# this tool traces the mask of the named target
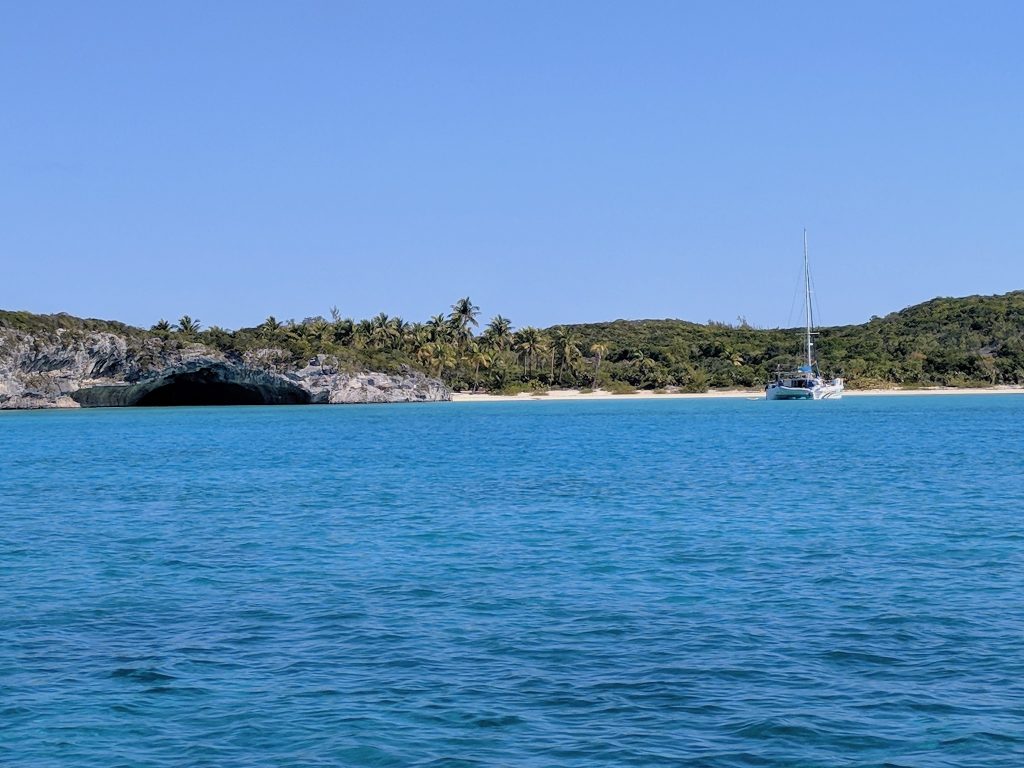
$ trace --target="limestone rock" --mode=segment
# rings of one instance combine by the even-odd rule
[[[401,375],[392,375],[381,373],[333,373],[322,367],[308,366],[295,374],[297,381],[311,394],[312,402],[337,404],[348,403],[377,403],[418,402],[450,400],[451,392],[439,381],[411,371]]]
[[[124,406],[194,402],[198,404],[229,403],[258,404],[301,403],[383,403],[451,400],[450,390],[440,381],[411,370],[396,374],[366,372],[346,373],[336,371],[320,358],[298,371],[285,368],[286,355],[280,349],[254,350],[238,360],[198,344],[186,345],[149,336],[132,337],[106,332],[69,332],[62,329],[50,334],[35,335],[0,327],[0,409]]]

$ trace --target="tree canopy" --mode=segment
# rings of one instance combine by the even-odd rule
[[[263,350],[275,364],[284,367],[312,364],[343,370],[395,371],[408,367],[443,378],[452,388],[515,391],[553,387],[677,387],[690,392],[711,388],[762,387],[774,370],[793,366],[802,357],[802,329],[756,329],[744,322],[700,324],[678,320],[648,320],[517,328],[506,316],[495,315],[480,328],[479,309],[468,296],[455,302],[448,313],[440,313],[421,323],[381,314],[357,321],[332,308],[331,316],[282,321],[271,316],[257,326],[230,331],[215,326],[205,329],[187,314],[174,325],[161,318],[149,331],[103,320],[0,311],[0,328],[37,333],[83,333],[106,331],[139,340],[154,336],[166,344],[203,344],[232,356]],[[857,325],[822,328],[816,343],[819,364],[824,373],[845,376],[850,387],[1024,384],[1024,290],[1001,295],[939,298]]]

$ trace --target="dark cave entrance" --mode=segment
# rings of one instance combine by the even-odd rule
[[[300,388],[286,384],[278,386],[273,385],[243,384],[223,380],[207,368],[193,372],[177,374],[169,378],[165,383],[142,396],[134,405],[141,407],[255,405],[284,404],[305,404],[310,402],[309,394]]]

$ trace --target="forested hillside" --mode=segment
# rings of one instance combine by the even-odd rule
[[[823,372],[846,376],[850,386],[937,385],[958,386],[1024,383],[1024,291],[1001,295],[935,299],[862,324],[819,329],[817,356]],[[670,320],[652,321],[622,321],[568,327],[577,334],[582,349],[600,341],[609,345],[610,374],[639,386],[760,386],[775,368],[792,366],[802,354],[803,336],[801,329],[770,330],[714,324],[702,325]]]
[[[153,337],[170,346],[204,345],[232,355],[260,350],[268,362],[285,368],[310,362],[337,369],[395,371],[408,366],[442,378],[454,388],[509,392],[554,387],[662,388],[677,387],[690,391],[729,387],[761,387],[775,369],[798,363],[802,349],[801,329],[761,329],[717,323],[699,324],[676,320],[645,320],[519,329],[499,314],[481,326],[480,311],[467,296],[426,322],[409,322],[382,314],[367,320],[353,320],[334,310],[329,316],[282,322],[270,317],[259,326],[231,331],[216,327],[204,329],[199,321],[184,315],[175,325],[162,320],[146,331],[114,322],[20,312],[0,312],[0,330],[69,338],[103,331],[127,337],[136,344]],[[935,299],[862,324],[821,329],[817,338],[819,366],[826,373],[846,376],[850,387],[929,385],[964,386],[1024,383],[1024,290],[1001,295]]]

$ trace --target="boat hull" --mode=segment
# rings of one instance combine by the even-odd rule
[[[771,400],[809,400],[814,399],[812,389],[780,386],[769,387],[766,391],[766,399]]]
[[[827,384],[820,387],[816,393],[814,399],[838,400],[842,398],[844,388],[842,384],[837,385],[833,384]]]
[[[801,387],[787,386],[781,383],[772,384],[767,387],[765,396],[767,400],[838,400],[842,398],[844,386],[841,380],[819,383],[809,387]]]

